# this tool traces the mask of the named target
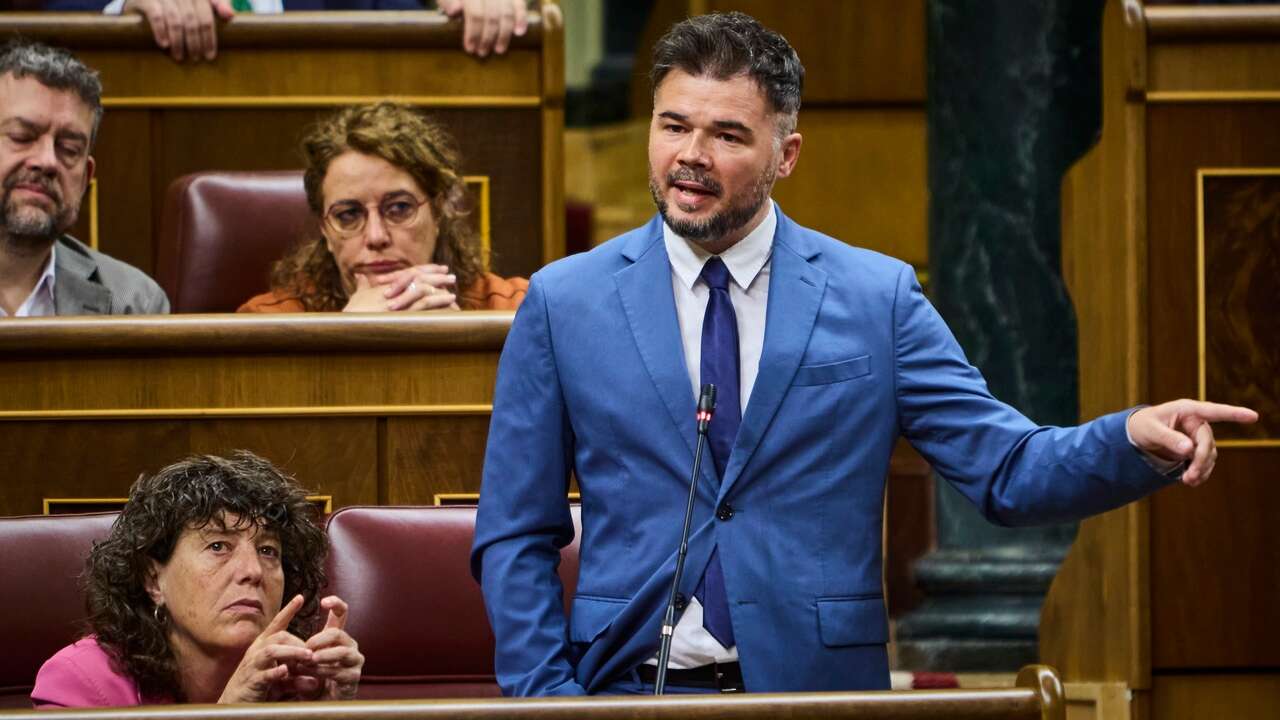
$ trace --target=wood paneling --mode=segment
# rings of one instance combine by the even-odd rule
[[[1162,491],[1152,498],[1151,542],[1152,654],[1155,669],[1280,667],[1280,543],[1275,540],[1276,508],[1280,506],[1280,485],[1276,469],[1280,467],[1280,448],[1254,449],[1222,449],[1211,484],[1195,489],[1176,487]]]
[[[451,22],[436,12],[365,12],[296,11],[285,14],[239,15],[219,27],[218,49],[329,48],[424,48],[454,50],[460,47],[461,22]],[[34,13],[6,13],[3,25],[25,36],[64,46],[91,49],[119,49],[155,51],[153,35],[139,15],[106,16],[88,13]],[[535,15],[526,36],[510,39],[513,50],[537,48],[542,40],[542,24]]]
[[[1193,46],[1156,47],[1152,52],[1149,67],[1150,93],[1202,93],[1227,94],[1280,88],[1280,45],[1270,43],[1244,49],[1228,44],[1203,43]]]
[[[1066,720],[1130,720],[1135,717],[1130,708],[1129,689],[1123,683],[1064,683],[1066,702]]]
[[[1203,720],[1207,718],[1229,718],[1233,720],[1273,720],[1280,705],[1280,673],[1263,674],[1186,676],[1168,676],[1155,678],[1152,696],[1152,717],[1161,720]]]
[[[794,220],[848,243],[891,255],[924,269],[928,258],[926,130],[924,112],[914,109],[802,109],[798,126],[804,140],[795,173],[775,185],[774,198]]]
[[[386,504],[430,504],[437,493],[479,493],[489,421],[489,414],[482,414],[423,417],[393,417],[386,420],[387,472]]]
[[[320,314],[272,318],[229,316],[33,320],[0,324],[0,469],[0,514],[39,513],[44,497],[120,497],[137,477],[194,452],[224,453],[237,448],[252,449],[295,474],[304,485],[333,499],[334,507],[384,502],[431,504],[435,493],[478,491],[498,356],[512,312],[393,317]]]
[[[1280,500],[1280,485],[1275,484],[1280,448],[1262,449],[1229,447],[1221,449],[1215,483],[1194,493],[1167,491],[1154,497],[1152,531],[1153,663],[1156,668],[1246,667],[1258,664],[1280,665],[1280,625],[1268,599],[1255,593],[1280,590],[1280,546],[1265,539],[1274,523],[1272,510]],[[1158,398],[1197,395],[1200,361],[1188,342],[1198,334],[1196,170],[1208,167],[1280,166],[1280,104],[1186,104],[1152,106],[1148,111],[1148,178],[1149,256],[1152,297],[1150,335],[1153,348],[1167,348],[1150,359],[1151,395]],[[1221,623],[1194,622],[1207,615],[1224,619]],[[1272,621],[1259,625],[1268,612]],[[1160,633],[1159,627],[1179,629]]]
[[[535,105],[540,92],[538,52],[517,50],[482,63],[459,50],[382,49],[376,46],[352,49],[328,48],[321,63],[314,48],[255,50],[222,46],[214,63],[178,64],[151,49],[157,60],[145,62],[146,73],[135,72],[140,60],[135,53],[125,54],[112,50],[78,52],[80,59],[103,74],[105,103],[137,102],[136,98],[150,98],[149,104],[165,105],[165,99],[199,98],[203,99],[260,97],[270,101],[294,97],[326,97],[435,96],[465,98],[522,98]],[[269,68],[289,68],[289,72],[269,72]]]
[[[1075,168],[1064,183],[1064,266],[1079,311],[1082,414],[1086,416],[1138,402],[1197,395],[1200,356],[1196,345],[1199,312],[1196,220],[1197,170],[1280,166],[1280,77],[1270,56],[1280,39],[1280,12],[1274,8],[1178,8],[1175,24],[1169,11],[1149,9],[1150,26],[1135,0],[1108,3],[1104,25],[1104,130],[1099,146]],[[1147,500],[1084,522],[1041,614],[1041,648],[1043,658],[1058,665],[1068,680],[1121,680],[1137,691],[1131,709],[1137,717],[1269,717],[1280,700],[1273,669],[1280,666],[1280,627],[1272,600],[1280,593],[1280,547],[1272,540],[1280,448],[1221,446],[1213,483],[1194,489],[1169,487]],[[1277,297],[1252,294],[1236,276],[1270,260],[1264,236],[1250,233],[1244,258],[1227,261],[1208,276],[1209,320],[1218,327],[1263,327],[1280,307]],[[1270,338],[1217,354],[1240,371],[1257,366],[1239,362],[1240,353],[1266,352]],[[1273,373],[1234,374],[1227,382],[1265,388],[1274,383]],[[1262,206],[1234,205],[1237,212],[1252,212],[1249,223],[1271,222]],[[1247,26],[1230,18],[1244,12],[1267,20]],[[1157,91],[1171,87],[1197,94],[1183,97]],[[1252,295],[1224,302],[1223,295]]]
[[[805,78],[804,101],[807,105],[868,103],[878,105],[889,103],[920,104],[925,98],[926,41],[924,0],[863,0],[853,3],[843,0],[808,0],[800,5],[779,3],[774,0],[706,0],[705,11],[743,11],[784,36],[795,49],[808,71]]]
[[[0,463],[5,469],[5,482],[0,483],[0,514],[40,514],[44,498],[124,497],[140,473],[151,473],[192,453],[227,454],[236,449],[248,449],[274,462],[315,494],[332,495],[334,509],[351,504],[377,503],[374,418],[260,418],[248,419],[123,420],[119,421],[68,420],[0,423],[6,441],[0,449]]]

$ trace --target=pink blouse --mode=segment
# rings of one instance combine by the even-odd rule
[[[37,675],[31,697],[34,708],[133,706],[162,703],[163,700],[143,699],[134,680],[116,668],[107,652],[99,644],[94,635],[80,639],[59,651],[43,664]]]

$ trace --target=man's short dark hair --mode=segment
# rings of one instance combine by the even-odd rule
[[[650,80],[655,93],[664,78],[675,68],[692,76],[726,80],[743,74],[756,82],[764,93],[770,109],[787,120],[779,125],[785,135],[794,130],[796,115],[800,107],[804,70],[796,52],[780,34],[763,26],[751,16],[738,12],[727,12],[692,17],[674,25],[655,45]]]
[[[48,88],[74,92],[92,111],[91,143],[95,139],[103,111],[101,100],[102,86],[98,73],[85,65],[65,49],[53,47],[24,38],[9,39],[0,49],[0,76],[11,74],[16,78],[33,77]]]

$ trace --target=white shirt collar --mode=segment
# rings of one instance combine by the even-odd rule
[[[30,317],[51,316],[56,314],[54,298],[54,291],[56,280],[56,241],[51,249],[43,270],[32,291],[14,313],[14,317]],[[4,315],[4,311],[0,308],[0,315]]]
[[[745,237],[720,255],[735,283],[744,290],[750,287],[770,257],[777,223],[776,205],[770,200],[770,209],[765,218]],[[664,242],[673,271],[681,284],[691,289],[698,280],[705,262],[712,255],[695,242],[686,240],[675,233],[669,225],[664,222],[663,227]]]

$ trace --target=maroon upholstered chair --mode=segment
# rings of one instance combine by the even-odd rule
[[[357,641],[366,659],[359,693],[362,699],[499,696],[494,674],[494,642],[479,586],[470,574],[469,554],[474,532],[475,506],[414,507],[347,507],[331,515],[327,527],[331,547],[329,559],[329,591],[342,597],[351,606],[346,628]],[[562,551],[560,573],[567,597],[571,597],[577,580],[578,546],[576,541]]]
[[[106,538],[118,512],[76,515],[0,517],[0,632],[6,646],[0,654],[0,708],[30,708],[30,693],[39,667],[57,651],[82,635],[85,603],[80,579],[92,542]]]
[[[157,280],[168,295],[174,312],[234,312],[245,300],[267,290],[271,264],[283,256],[293,244],[314,228],[314,220],[306,203],[301,171],[275,171],[267,172],[203,172],[181,177],[168,186],[157,251]]]

